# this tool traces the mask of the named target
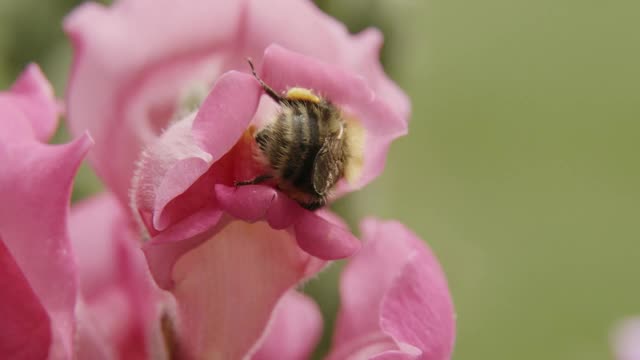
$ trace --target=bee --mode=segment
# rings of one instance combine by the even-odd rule
[[[255,184],[270,180],[275,181],[277,188],[282,191],[306,209],[315,210],[325,205],[329,194],[342,177],[353,178],[363,163],[359,141],[361,136],[357,125],[349,126],[340,109],[329,100],[316,94],[310,89],[295,87],[291,88],[283,95],[276,92],[258,76],[252,62],[248,59],[249,65],[254,76],[268,96],[281,106],[276,116],[261,129],[255,133],[254,137],[260,157],[268,172],[250,180],[235,182],[236,186]]]

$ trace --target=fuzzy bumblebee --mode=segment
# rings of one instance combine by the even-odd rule
[[[236,185],[256,184],[269,180],[275,180],[278,188],[306,209],[315,210],[325,205],[329,194],[339,180],[344,177],[351,181],[356,177],[362,164],[362,151],[360,145],[362,141],[361,128],[352,122],[348,123],[344,118],[341,110],[327,99],[315,94],[309,89],[295,87],[288,90],[285,95],[280,95],[257,76],[252,61],[248,61],[254,76],[269,97],[281,106],[276,116],[261,129],[255,133],[255,142],[268,171],[251,180],[236,182]]]

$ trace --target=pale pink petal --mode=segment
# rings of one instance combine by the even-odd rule
[[[226,224],[219,222],[224,213],[215,206],[209,206],[199,211],[156,235],[144,245],[144,250],[150,270],[157,284],[162,288],[167,289],[173,287],[173,282],[171,272],[176,261],[184,254],[208,239],[217,230]]]
[[[66,227],[66,221],[72,181],[78,166],[91,145],[91,139],[85,135],[69,144],[52,146],[32,141],[22,141],[6,144],[0,143],[0,161],[3,165],[3,170],[0,174],[0,225],[2,238],[48,313],[52,320],[54,340],[51,354],[63,356],[70,354],[73,329],[73,312],[77,287],[75,265]]]
[[[180,99],[195,84],[211,84],[220,71],[221,54],[233,48],[235,34],[240,22],[241,2],[219,2],[204,0],[194,0],[183,6],[167,0],[123,0],[107,8],[91,2],[78,7],[65,19],[64,27],[74,46],[73,66],[67,94],[67,109],[72,131],[77,135],[89,129],[97,143],[90,156],[90,160],[106,185],[125,203],[135,163],[141,150],[167,126],[178,110]]]
[[[286,48],[318,58],[324,61],[340,63],[351,49],[347,48],[354,43],[345,26],[321,11],[310,1],[286,0],[278,0],[266,2],[259,0],[250,0],[247,7],[245,36],[242,40],[243,49],[251,56],[259,60],[262,56],[263,50],[273,43],[277,43]]]
[[[0,298],[0,317],[2,321],[0,328],[0,358],[21,360],[42,359],[46,358],[50,347],[52,337],[49,318],[47,313],[31,288],[27,280],[4,244],[0,238],[0,287],[4,293]]]
[[[409,118],[411,107],[410,101],[408,97],[385,73],[380,61],[380,51],[383,41],[383,35],[378,29],[370,28],[361,32],[354,37],[354,42],[350,44],[352,48],[353,52],[347,52],[347,56],[351,56],[348,62],[351,66],[351,70],[356,72],[367,79],[368,84],[376,93],[379,98],[384,100],[399,117],[405,120]]]
[[[126,359],[137,359],[150,358],[151,351],[163,352],[160,329],[161,316],[166,312],[163,297],[151,278],[136,232],[132,228],[127,211],[111,193],[105,193],[76,204],[72,209],[69,224],[80,276],[81,294],[77,312],[78,322],[78,337],[76,347],[80,358],[103,359],[121,358]],[[155,351],[152,345],[161,344]]]
[[[367,220],[362,224],[364,245],[361,251],[351,259],[344,271],[341,280],[341,307],[337,322],[331,359],[408,358],[431,360],[445,360],[450,358],[455,336],[455,324],[453,306],[444,274],[436,258],[420,239],[398,222],[382,222]]]
[[[127,222],[127,214],[115,197],[108,193],[104,193],[74,204],[71,210],[69,218],[69,232],[78,268],[80,290],[85,298],[90,299],[100,296],[100,292],[117,282],[117,276],[118,270],[116,241],[125,240],[134,240]]]
[[[615,357],[616,360],[640,360],[640,317],[636,317],[627,319],[619,324],[616,328],[613,334],[612,339]]]
[[[322,317],[318,305],[310,298],[293,290],[286,293],[280,300],[273,313],[265,335],[260,344],[259,350],[251,356],[253,360],[263,360],[278,359],[299,360],[308,359],[320,339],[322,331]]]
[[[211,237],[179,258],[173,267],[172,276],[174,286],[170,290],[176,296],[181,322],[179,347],[189,354],[204,358],[238,359],[246,355],[260,338],[277,303],[282,296],[309,273],[309,266],[315,264],[309,256],[299,250],[294,238],[285,231],[272,230],[266,223],[249,224],[239,221],[231,221]]]
[[[364,161],[361,178],[352,186],[344,183],[340,187],[352,190],[357,189],[367,184],[380,174],[383,169],[389,145],[393,140],[407,133],[407,119],[399,116],[380,98],[373,92],[364,79],[337,66],[321,62],[313,58],[287,50],[277,45],[271,45],[265,52],[261,75],[266,83],[278,91],[284,91],[292,87],[302,87],[312,89],[343,108],[347,113],[347,117],[354,117],[365,129],[364,148]]]

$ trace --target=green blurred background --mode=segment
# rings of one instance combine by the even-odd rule
[[[447,272],[458,313],[458,338],[454,359],[610,359],[609,330],[617,320],[640,311],[640,208],[638,145],[640,130],[640,3],[631,1],[413,0],[324,0],[317,3],[356,32],[371,24],[382,29],[387,39],[382,58],[389,73],[412,97],[413,113],[409,136],[394,144],[385,174],[365,190],[340,201],[336,208],[353,224],[366,215],[398,219],[409,225],[433,247]],[[29,60],[39,62],[62,96],[71,50],[60,29],[60,20],[79,1],[63,0],[0,0],[0,86],[6,88]],[[319,299],[330,324],[338,303],[335,284],[340,264],[304,288]],[[94,176],[84,167],[73,198],[80,198],[100,188]],[[56,139],[63,142],[66,135],[62,129]]]

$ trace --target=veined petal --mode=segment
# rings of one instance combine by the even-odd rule
[[[172,272],[173,286],[170,290],[176,296],[181,322],[179,347],[190,354],[207,358],[238,359],[249,353],[261,336],[278,301],[288,290],[308,275],[310,265],[314,263],[311,257],[299,250],[293,238],[288,232],[275,230],[264,223],[249,224],[239,221],[231,221],[205,241],[184,254],[176,261]]]

